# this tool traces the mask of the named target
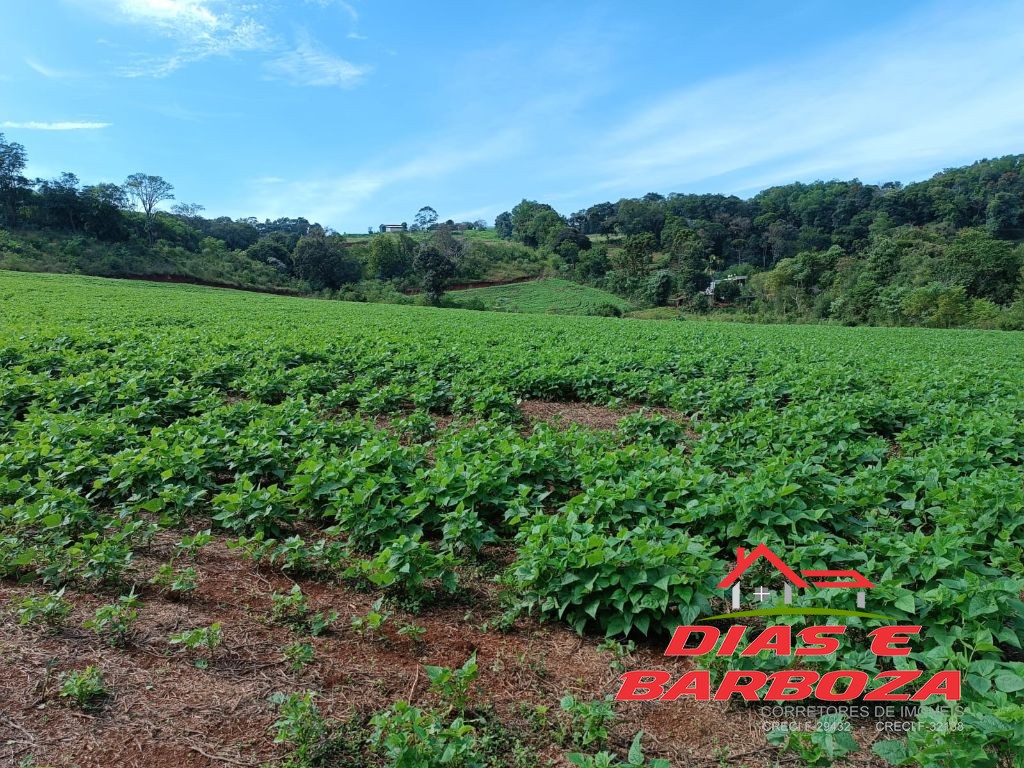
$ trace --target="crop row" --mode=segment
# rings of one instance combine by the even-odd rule
[[[39,579],[51,586],[116,584],[159,529],[209,528],[223,531],[247,554],[289,570],[354,581],[421,608],[452,593],[497,548],[512,553],[501,578],[509,619],[526,614],[566,622],[582,633],[657,637],[726,605],[717,586],[737,547],[766,543],[804,570],[841,564],[871,576],[873,608],[926,629],[912,655],[895,663],[965,672],[966,713],[960,730],[913,732],[909,761],[938,766],[953,753],[960,764],[986,765],[1023,747],[1024,562],[1024,341],[1013,335],[840,328],[778,328],[621,322],[587,318],[509,318],[422,309],[329,304],[176,289],[19,277],[20,293],[6,295],[0,371],[0,568],[5,577]],[[610,432],[525,422],[518,404],[525,399],[666,405],[678,418],[641,411]],[[879,621],[853,617],[842,650],[815,669],[879,669],[860,641]],[[759,670],[786,666],[787,659],[745,659]],[[847,608],[838,589],[817,599]],[[921,718],[942,716],[926,706]]]

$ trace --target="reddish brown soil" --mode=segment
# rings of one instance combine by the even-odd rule
[[[415,616],[393,608],[383,637],[364,637],[350,628],[351,618],[366,614],[378,596],[344,584],[305,579],[298,581],[316,611],[335,610],[341,615],[332,634],[310,639],[269,622],[270,593],[287,591],[296,582],[282,573],[254,564],[220,540],[203,549],[196,563],[200,587],[187,600],[173,601],[146,584],[158,565],[169,560],[178,535],[163,531],[148,549],[140,552],[129,578],[144,599],[135,635],[127,648],[111,648],[81,625],[100,605],[113,602],[119,592],[66,591],[75,609],[63,628],[55,632],[19,627],[12,610],[22,597],[45,592],[40,586],[0,582],[0,766],[14,765],[31,754],[39,766],[182,768],[273,763],[286,753],[272,742],[276,709],[267,701],[273,693],[315,690],[324,715],[342,721],[353,717],[361,723],[401,698],[423,707],[441,705],[429,686],[422,665],[459,666],[476,650],[481,673],[472,706],[489,712],[535,747],[544,765],[567,766],[568,745],[558,744],[559,699],[570,692],[582,700],[598,700],[618,689],[612,653],[598,650],[599,638],[581,638],[563,626],[522,619],[508,632],[486,628],[502,615],[497,585],[478,570],[464,573],[458,601],[431,606]],[[616,721],[608,748],[623,754],[636,731],[643,729],[647,755],[670,758],[672,766],[767,766],[788,760],[766,745],[763,724],[766,715],[752,707],[679,701],[615,703]],[[640,412],[639,405],[615,410],[587,404],[529,400],[521,404],[526,422],[573,423],[596,429],[613,429],[623,417]],[[59,674],[92,664],[101,667],[110,695],[96,712],[82,712],[59,698]],[[171,633],[221,622],[225,643],[212,653],[208,669],[196,668],[196,654],[167,643]],[[676,677],[688,668],[689,661],[663,657],[664,640],[646,644],[621,662],[625,669],[665,669]],[[282,648],[297,639],[315,645],[316,661],[296,673],[282,657]],[[490,572],[499,572],[515,558],[511,549],[492,548],[484,558]],[[418,644],[397,633],[408,622],[427,630]],[[531,724],[531,713],[538,704],[549,708],[543,729]],[[869,724],[855,735],[865,746],[876,736]],[[849,765],[871,765],[871,751],[861,751]],[[659,408],[648,410],[682,422],[686,416]],[[451,417],[434,417],[437,430],[447,429]],[[388,418],[380,417],[378,427],[388,428]],[[384,764],[374,757],[366,765]]]
[[[570,424],[576,424],[592,429],[608,430],[615,429],[621,419],[643,412],[650,414],[656,414],[665,418],[682,423],[688,423],[688,419],[685,415],[664,407],[629,405],[614,409],[582,402],[568,402],[537,400],[525,400],[519,405],[526,421],[531,424],[539,422]],[[695,433],[689,432],[690,438],[696,437]]]
[[[26,595],[43,593],[40,587],[0,583],[0,765],[11,765],[31,754],[40,766],[191,768],[222,765],[258,766],[284,754],[271,741],[275,710],[268,702],[271,693],[316,690],[324,714],[342,721],[356,712],[363,720],[401,698],[422,706],[436,704],[421,665],[459,666],[476,649],[481,676],[473,705],[491,708],[504,724],[532,733],[544,759],[563,766],[568,748],[555,744],[560,698],[568,692],[589,701],[617,691],[617,672],[610,667],[611,654],[597,650],[597,639],[581,638],[564,627],[521,619],[509,633],[483,628],[500,614],[494,582],[474,577],[459,603],[432,607],[415,617],[395,610],[387,623],[385,638],[362,637],[349,627],[351,617],[367,613],[376,596],[340,584],[300,581],[315,610],[337,610],[341,617],[333,634],[308,640],[316,647],[315,663],[295,673],[280,656],[283,646],[299,638],[290,629],[269,624],[270,592],[288,590],[294,582],[285,576],[257,567],[219,541],[204,549],[197,563],[201,585],[190,599],[176,603],[158,594],[144,582],[170,554],[171,537],[166,536],[138,559],[135,576],[144,601],[133,642],[125,649],[109,648],[80,624],[101,604],[112,601],[115,595],[67,590],[75,609],[64,628],[54,633],[19,627],[9,608]],[[619,703],[610,747],[624,751],[636,730],[644,729],[648,755],[670,757],[674,766],[746,765],[769,765],[774,751],[765,747],[760,715],[753,709],[681,701],[670,703]],[[58,674],[92,664],[100,666],[111,695],[97,712],[82,712],[59,699]],[[195,654],[166,643],[172,633],[221,621],[225,639],[204,671],[195,667]],[[650,645],[622,661],[627,669],[658,668],[681,674],[688,662],[664,657],[660,645]],[[548,706],[549,733],[531,731],[528,714],[537,705]],[[427,629],[419,645],[397,634],[397,629],[411,620]],[[511,555],[501,551],[493,553],[499,566]]]

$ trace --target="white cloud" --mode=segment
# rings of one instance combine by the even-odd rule
[[[414,154],[413,158],[394,165],[369,166],[357,171],[331,176],[288,181],[278,177],[264,177],[253,180],[253,194],[243,207],[245,211],[254,211],[257,218],[275,218],[283,216],[300,215],[323,224],[336,226],[386,189],[397,186],[407,186],[424,182],[435,184],[458,172],[513,153],[521,148],[522,136],[512,129],[497,133],[475,146],[448,145]]]
[[[359,15],[358,11],[353,4],[344,0],[306,0],[307,3],[317,5],[324,8],[334,5],[341,7],[351,18],[354,23],[359,21]]]
[[[119,74],[126,77],[165,77],[189,64],[212,57],[257,52],[272,57],[264,63],[268,73],[300,85],[350,87],[356,84],[370,71],[371,67],[352,63],[336,55],[313,41],[307,33],[301,33],[294,48],[286,50],[280,35],[274,32],[274,4],[263,4],[246,0],[93,0],[96,8],[105,9],[111,21],[133,24],[172,41],[175,45],[169,53],[140,55],[130,64],[120,68]],[[349,15],[354,24],[360,15],[352,4],[338,0],[306,0],[323,7],[338,5]],[[349,35],[354,39],[364,39],[354,29]]]
[[[372,69],[368,66],[355,64],[337,56],[318,45],[307,33],[302,33],[299,37],[296,47],[266,64],[266,70],[270,75],[290,80],[295,85],[350,88],[359,83]]]
[[[220,26],[223,22],[209,6],[208,0],[117,0],[118,9],[130,21],[149,23],[177,30],[185,28],[211,30]]]
[[[236,53],[266,50],[274,45],[274,37],[254,15],[260,8],[256,5],[233,0],[95,0],[90,8],[105,14],[111,21],[135,25],[174,42],[174,49],[167,54],[141,56],[131,64],[120,69],[119,74],[128,77],[163,77],[188,64],[214,56],[228,56]]]
[[[55,68],[44,64],[34,59],[27,58],[24,60],[26,65],[39,74],[49,79],[68,79],[80,77],[81,73],[74,71]]]
[[[938,167],[988,154],[1019,151],[1024,123],[1024,8],[1013,5],[981,12],[967,4],[956,18],[947,6],[946,16],[920,17],[889,34],[850,41],[784,67],[754,70],[691,85],[674,93],[617,126],[586,152],[600,178],[589,189],[625,194],[682,188],[749,193],[768,185],[800,179],[858,175],[872,181],[918,169]]]
[[[51,122],[29,121],[24,122],[7,121],[0,123],[0,127],[10,129],[54,131],[93,130],[110,127],[113,123],[105,122],[63,121]]]

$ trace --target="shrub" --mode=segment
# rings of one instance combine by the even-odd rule
[[[422,710],[402,701],[398,701],[389,709],[375,716],[371,722],[375,729],[370,739],[371,746],[377,751],[386,754],[389,768],[435,768],[442,765],[458,768],[482,768],[483,762],[478,754],[474,729],[458,717],[447,725],[442,717],[428,710]]]
[[[71,604],[63,598],[65,588],[61,589],[40,597],[32,596],[22,599],[18,604],[17,614],[19,626],[44,626],[52,631],[61,628],[72,609]]]
[[[968,323],[972,328],[987,329],[996,329],[1000,327],[1004,313],[1002,309],[992,301],[985,299],[974,299],[970,304]]]
[[[573,744],[579,747],[600,746],[608,740],[608,727],[614,719],[615,715],[610,700],[586,702],[577,699],[571,695],[567,695],[560,700],[560,707],[566,714],[568,721],[568,734]]]
[[[315,694],[308,691],[303,693],[275,694],[271,697],[271,703],[279,707],[279,719],[272,725],[276,732],[273,743],[289,745],[291,751],[283,764],[284,768],[306,768],[320,764],[329,749],[329,729],[326,721],[315,703]]]
[[[518,538],[520,545],[519,557],[506,577],[506,583],[516,591],[518,608],[563,619],[580,633],[591,622],[608,636],[664,631],[669,632],[682,623],[688,623],[709,608],[708,595],[716,595],[714,574],[716,549],[704,540],[667,527],[652,518],[643,518],[635,525],[612,529],[569,512],[555,515],[536,515]]]
[[[430,683],[431,690],[439,694],[451,708],[463,713],[469,700],[472,686],[479,674],[476,652],[474,652],[460,668],[454,669],[438,666],[425,665],[425,669]]]
[[[309,633],[313,636],[318,636],[324,633],[336,622],[338,615],[337,611],[322,612],[313,612],[299,585],[295,584],[289,592],[284,594],[276,593],[271,594],[271,619],[276,623],[285,625],[296,631]]]
[[[587,315],[609,317],[620,317],[623,315],[621,308],[613,304],[605,302],[594,306],[587,313]]]
[[[117,647],[124,646],[127,642],[132,629],[132,625],[137,621],[139,600],[136,594],[132,593],[127,596],[123,596],[115,603],[102,606],[97,609],[93,618],[85,621],[83,626],[94,631],[103,638],[111,645]]]
[[[71,700],[79,707],[86,710],[97,708],[102,700],[107,696],[102,674],[96,666],[88,666],[82,671],[77,670],[61,675],[60,682],[61,682],[60,697]]]

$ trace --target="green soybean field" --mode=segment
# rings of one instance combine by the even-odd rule
[[[494,313],[300,299],[179,285],[0,272],[0,763],[13,765],[282,766],[736,766],[809,765],[1019,766],[1024,748],[1024,333],[826,326],[773,326]],[[959,708],[919,701],[900,730],[882,732],[853,716],[838,729],[771,730],[759,702],[615,701],[621,673],[633,669],[782,670],[796,665],[817,670],[960,670],[963,682]],[[890,618],[850,617],[838,652],[806,661],[783,655],[666,657],[664,648],[675,627],[730,611],[730,594],[718,586],[741,548],[769,545],[795,569],[853,568],[873,581],[865,610]],[[866,633],[891,623],[922,626],[907,657],[879,658],[866,652]],[[820,608],[853,609],[852,596],[836,588],[813,597]],[[767,623],[802,625],[804,618],[783,616]],[[783,604],[779,591],[760,607]]]

